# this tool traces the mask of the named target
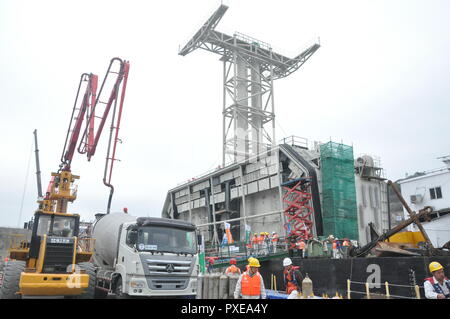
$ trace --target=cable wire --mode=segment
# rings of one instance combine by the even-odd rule
[[[17,227],[20,228],[21,218],[22,218],[23,206],[24,203],[27,186],[28,181],[29,177],[29,172],[31,159],[33,151],[33,147],[34,139],[31,144],[30,150],[30,154],[28,160],[26,175],[24,185],[21,203]]]

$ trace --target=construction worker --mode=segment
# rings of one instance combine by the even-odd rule
[[[236,259],[232,258],[231,257],[229,264],[230,262],[230,266],[225,270],[225,274],[241,274],[241,270],[236,266]]]
[[[333,257],[334,259],[338,258],[337,255],[337,241],[335,240],[333,240],[332,245],[332,249]]]
[[[234,292],[234,298],[238,299],[241,295],[243,299],[266,299],[266,295],[264,283],[263,279],[258,270],[260,268],[260,264],[258,259],[252,257],[248,259],[248,270],[243,273],[239,278]]]
[[[343,258],[343,241],[338,239],[339,238],[336,238],[337,250],[337,258]]]
[[[301,284],[303,280],[303,279],[298,266],[293,266],[292,261],[290,258],[285,258],[283,261],[283,265],[284,269],[283,274],[284,283],[286,288],[286,294],[291,294],[295,289],[297,292],[301,292]]]
[[[259,245],[259,249],[258,254],[260,254],[260,255],[264,253],[264,242],[265,244],[264,237],[264,232],[260,232],[260,235],[258,239]]]
[[[252,239],[251,238],[251,242],[253,247],[253,254],[257,254],[259,245],[259,241],[258,234],[256,233],[254,233],[254,235]]]
[[[272,253],[276,253],[277,249],[277,247],[279,239],[278,234],[276,232],[272,232],[272,239],[271,237],[272,245]]]
[[[207,268],[208,273],[212,273],[213,271],[214,260],[213,258],[209,258]]]
[[[350,242],[348,238],[344,238],[344,240],[342,244],[343,255],[346,257],[347,255],[348,257],[348,251],[350,246]]]
[[[425,279],[424,285],[425,295],[427,299],[450,299],[450,282],[445,276],[443,267],[440,263],[436,262],[431,262],[429,265],[429,271],[433,276]]]
[[[271,250],[271,240],[269,232],[264,233],[266,234],[265,241],[266,239],[266,243],[267,249],[266,251],[268,255],[269,254]]]
[[[298,253],[301,258],[304,258],[305,256],[305,241],[304,243],[303,239],[301,239],[297,242],[296,246],[297,244]]]
[[[350,246],[349,239],[348,238],[344,238],[343,245],[345,247],[346,247]]]
[[[269,254],[269,249],[270,243],[269,234],[268,232],[264,232],[263,235],[263,252],[265,255]]]

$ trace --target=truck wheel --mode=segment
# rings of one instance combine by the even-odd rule
[[[8,261],[4,269],[3,277],[3,281],[2,285],[0,289],[0,299],[20,299],[21,295],[15,293],[19,292],[19,285],[21,274],[24,270],[26,266],[25,261]]]
[[[116,298],[117,299],[126,299],[130,296],[127,294],[122,292],[122,279],[120,276],[116,281],[115,290],[114,290]]]
[[[85,270],[86,274],[89,275],[89,285],[86,289],[82,294],[78,296],[78,299],[94,299],[95,297],[96,274],[96,273],[94,264],[87,262],[83,262],[78,264],[77,265],[83,270]]]

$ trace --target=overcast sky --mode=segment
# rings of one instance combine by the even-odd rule
[[[222,65],[215,54],[198,50],[183,58],[177,52],[221,3],[215,0],[127,1],[36,1],[0,0],[0,226],[16,226],[31,218],[37,206],[34,156],[31,152],[34,128],[38,131],[43,187],[47,186],[51,171],[57,170],[79,77],[84,72],[96,73],[102,79],[111,58],[118,57],[129,60],[131,65],[120,134],[123,142],[117,151],[121,162],[116,163],[112,181],[116,190],[112,206],[116,212],[127,206],[131,214],[142,216],[160,216],[167,190],[220,164],[222,131]],[[450,0],[354,0],[330,1],[277,0],[231,0],[224,2],[229,8],[216,30],[231,34],[238,31],[271,44],[275,51],[293,58],[312,39],[320,37],[321,47],[301,69],[288,77],[275,82],[275,106],[277,122],[277,138],[293,135],[324,142],[331,140],[354,146],[355,155],[366,153],[378,156],[388,178],[395,180],[410,174],[443,166],[437,157],[450,154],[449,131],[450,107]],[[94,213],[105,210],[109,190],[102,183],[107,133],[91,163],[78,153],[72,164],[73,173],[81,175],[78,185],[78,198],[68,211],[81,214],[83,219],[92,221]]]

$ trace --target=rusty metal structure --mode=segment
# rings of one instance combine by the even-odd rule
[[[411,210],[411,209],[404,199],[401,194],[395,186],[393,182],[389,180],[387,183],[392,189],[399,199],[409,214],[410,218],[404,221],[388,231],[379,236],[366,245],[360,248],[353,248],[349,250],[349,255],[353,257],[363,257],[367,255],[374,248],[382,242],[388,239],[388,238],[401,231],[408,226],[413,223],[417,225],[426,242],[426,253],[428,256],[443,255],[447,255],[443,250],[435,248],[432,243],[427,234],[420,221],[420,218],[427,218],[428,215],[434,211],[431,207],[426,207],[417,213]],[[381,250],[390,250],[395,253],[395,247],[389,247],[389,245],[382,245]]]

